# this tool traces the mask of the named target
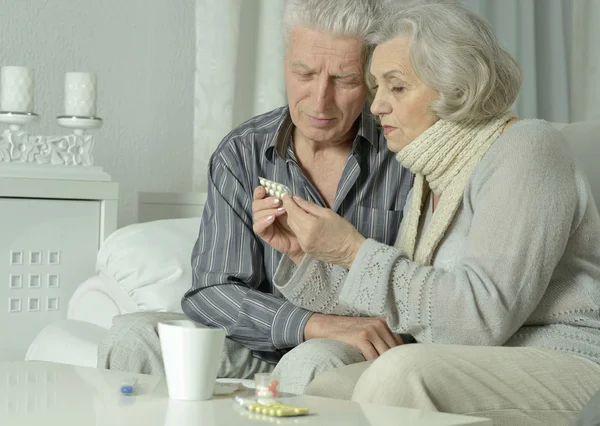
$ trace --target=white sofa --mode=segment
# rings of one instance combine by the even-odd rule
[[[105,241],[98,254],[97,267],[98,275],[81,284],[69,302],[68,318],[50,325],[43,329],[31,345],[26,356],[26,360],[42,360],[87,366],[96,366],[97,343],[105,336],[114,316],[120,314],[141,311],[166,311],[181,312],[180,301],[183,294],[191,285],[191,251],[198,232],[199,218],[163,220],[131,225],[118,230]],[[569,141],[576,159],[583,168],[590,183],[596,203],[600,203],[600,120],[568,124],[556,124]]]

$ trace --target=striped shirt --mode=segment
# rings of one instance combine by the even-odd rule
[[[210,158],[208,177],[208,196],[201,220],[199,235],[192,253],[193,283],[182,299],[182,309],[191,319],[208,326],[224,328],[229,337],[252,350],[253,356],[271,362],[277,362],[285,352],[303,342],[304,327],[312,313],[295,306],[281,295],[272,284],[273,276],[282,256],[253,232],[252,202],[254,189],[259,185],[260,176],[286,185],[296,194],[321,206],[326,205],[319,192],[303,172],[295,156],[291,136],[294,127],[287,107],[282,107],[249,120],[228,134]],[[387,148],[384,138],[366,108],[357,120],[358,131],[339,183],[332,209],[355,226],[362,235],[390,245],[394,244],[399,227],[403,209],[413,176],[397,162],[394,155]]]

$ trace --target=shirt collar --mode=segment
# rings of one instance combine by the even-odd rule
[[[270,162],[274,160],[274,154],[278,155],[281,159],[285,160],[287,156],[287,152],[289,147],[294,127],[289,110],[289,105],[284,109],[282,119],[276,131],[271,139],[270,144],[265,153]],[[354,124],[358,126],[358,130],[353,145],[353,150],[356,150],[359,142],[364,139],[370,143],[378,153],[380,146],[379,140],[380,132],[370,112],[370,106],[367,102],[361,113]]]

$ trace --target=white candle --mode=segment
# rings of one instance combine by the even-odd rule
[[[65,75],[65,115],[72,116],[76,116],[91,117],[96,116],[96,74],[79,72],[67,72]]]
[[[1,68],[0,86],[1,84],[0,111],[9,112],[33,112],[34,95],[33,72],[30,68],[19,66],[5,66]]]

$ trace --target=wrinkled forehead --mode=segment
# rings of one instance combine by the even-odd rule
[[[377,78],[389,77],[391,75],[395,75],[410,78],[414,73],[412,64],[410,58],[410,41],[409,37],[401,36],[382,43],[376,46],[370,58],[368,65],[368,75]]]
[[[302,62],[311,67],[311,62],[316,63],[328,62],[333,63],[341,69],[355,68],[356,70],[361,72],[365,61],[365,52],[364,43],[359,39],[355,37],[337,35],[329,33],[316,29],[300,27],[296,27],[291,30],[286,51],[286,57],[289,62]]]

